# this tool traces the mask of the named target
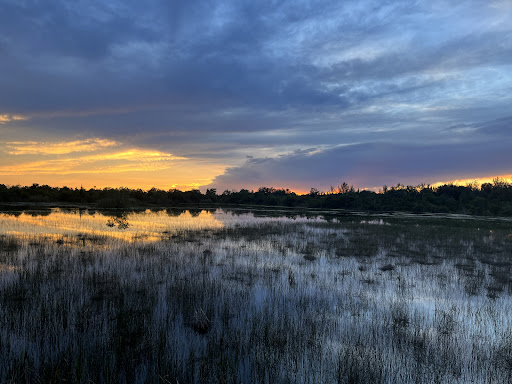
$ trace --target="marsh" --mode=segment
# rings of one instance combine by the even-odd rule
[[[484,382],[509,383],[512,379],[512,222],[506,219],[453,216],[382,215],[342,214],[338,212],[297,213],[292,211],[180,210],[102,211],[54,209],[0,212],[0,382],[27,383],[37,382],[206,383],[407,383],[440,382],[449,383]]]

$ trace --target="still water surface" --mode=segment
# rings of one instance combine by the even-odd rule
[[[226,211],[221,209],[205,210],[179,210],[173,209],[121,212],[74,209],[53,208],[45,211],[32,210],[11,212],[0,212],[0,234],[11,235],[22,237],[45,237],[54,238],[84,236],[99,236],[113,238],[128,241],[157,241],[184,231],[194,231],[217,230],[225,227],[257,225],[267,222],[280,222],[284,224],[290,222],[325,222],[324,218],[316,217],[309,218],[299,215],[271,217],[264,213],[256,215],[252,212],[244,212]]]

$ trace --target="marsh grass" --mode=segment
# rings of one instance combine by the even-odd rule
[[[139,222],[143,219],[135,215],[125,228],[107,226],[108,215],[103,222],[105,232],[57,231],[32,235],[0,235],[0,382],[25,383],[89,382],[144,383],[337,383],[510,382],[512,369],[511,266],[512,245],[509,222],[462,220],[339,217],[328,221],[317,218],[278,218],[221,212],[207,217],[199,211],[195,217],[202,221],[193,225],[192,216],[186,215],[192,227],[168,225],[159,212],[153,228]],[[142,233],[132,232],[137,227],[145,229]]]

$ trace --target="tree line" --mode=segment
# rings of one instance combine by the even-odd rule
[[[87,189],[81,188],[55,187],[36,184],[29,186],[7,186],[0,183],[0,203],[24,202],[29,203],[63,203],[92,205],[101,208],[129,208],[148,205],[170,206],[199,205],[209,204],[217,206],[228,205],[258,205],[329,209],[341,209],[372,212],[401,211],[416,213],[458,213],[480,215],[512,216],[512,184],[496,177],[492,183],[477,184],[473,183],[463,186],[451,184],[436,186],[425,185],[407,186],[400,184],[391,187],[383,186],[379,192],[356,189],[347,183],[343,183],[324,192],[312,187],[308,194],[299,195],[287,189],[268,187],[261,187],[257,190],[225,191],[221,193],[212,188],[203,193],[199,190],[183,191],[172,189],[167,191],[155,188],[149,190],[122,188]]]

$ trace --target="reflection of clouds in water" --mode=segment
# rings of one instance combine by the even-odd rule
[[[185,231],[213,230],[227,227],[260,225],[266,223],[304,223],[325,222],[325,220],[318,217],[308,218],[304,216],[282,217],[257,216],[253,213],[235,213],[218,209],[215,213],[205,210],[165,210],[153,211],[148,209],[142,212],[127,212],[115,214],[103,212],[83,210],[69,211],[58,209],[54,209],[49,213],[40,214],[23,212],[14,214],[8,213],[0,213],[0,233],[21,236],[43,236],[47,237],[64,236],[102,236],[130,241],[143,239],[147,241],[156,241],[174,234]]]
[[[0,264],[0,271],[5,272],[3,271],[7,271],[10,272],[15,271],[20,268],[18,268],[7,264],[1,263]]]
[[[98,212],[91,212],[65,211],[56,208],[48,215],[38,215],[23,213],[16,215],[5,213],[0,213],[0,234],[9,234],[22,237],[27,236],[43,237],[84,235],[93,236],[104,236],[129,241],[140,239],[148,241],[155,241],[161,239],[163,235],[167,235],[187,230],[221,229],[224,225],[210,213],[205,210],[192,214],[187,210],[178,215],[170,215],[165,209],[157,212],[151,211],[125,213],[121,215],[113,216]]]
[[[388,226],[392,224],[390,224],[386,222],[385,223],[383,219],[375,219],[371,220],[363,220],[360,222],[361,224],[378,225],[384,225]]]
[[[302,216],[297,214],[293,214],[288,217],[284,214],[290,214],[290,212],[282,212],[282,216],[272,216],[280,211],[270,211],[263,213],[259,212],[255,213],[251,212],[243,213],[236,213],[232,211],[225,211],[221,209],[217,209],[214,215],[218,220],[222,222],[224,226],[228,227],[239,226],[245,226],[258,225],[266,223],[278,223],[282,224],[295,223],[322,223],[327,221],[319,216],[310,217]]]

